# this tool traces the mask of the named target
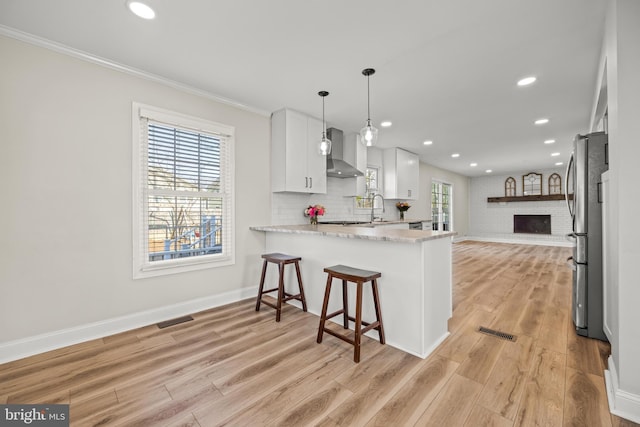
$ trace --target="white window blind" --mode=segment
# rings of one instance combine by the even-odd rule
[[[218,124],[140,105],[134,103],[134,116],[138,122],[137,148],[134,152],[134,206],[136,210],[134,221],[134,277],[143,277],[229,264],[234,262],[233,179],[233,128]]]

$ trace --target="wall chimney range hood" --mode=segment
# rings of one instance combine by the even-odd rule
[[[335,128],[327,128],[327,136],[332,142],[332,147],[331,152],[327,157],[327,176],[341,178],[350,178],[360,176],[364,176],[364,173],[345,160],[344,139],[343,131]]]

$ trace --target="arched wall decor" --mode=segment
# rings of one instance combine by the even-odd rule
[[[514,178],[512,177],[508,177],[505,181],[505,197],[512,197],[516,196],[516,182]]]

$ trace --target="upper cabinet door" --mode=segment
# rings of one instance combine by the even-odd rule
[[[326,157],[319,154],[316,148],[316,142],[320,139],[322,130],[322,123],[318,120],[289,109],[284,109],[272,113],[271,126],[272,134],[271,167],[272,192],[326,193]]]
[[[309,189],[311,193],[326,193],[327,189],[327,183],[326,168],[327,158],[318,152],[318,143],[321,139],[323,127],[321,120],[309,117],[307,121],[307,174],[310,180]]]
[[[390,199],[399,199],[414,200],[418,199],[419,167],[419,160],[418,155],[399,148],[385,149],[383,155],[384,179],[384,197]]]
[[[398,198],[417,199],[418,197],[419,167],[418,156],[415,154],[398,148],[397,153],[397,174]]]

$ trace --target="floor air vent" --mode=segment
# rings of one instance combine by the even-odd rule
[[[478,330],[480,332],[489,335],[494,336],[498,338],[514,342],[518,339],[517,338],[516,336],[511,334],[491,329],[481,326],[480,326]]]
[[[190,321],[195,320],[190,316],[185,316],[183,317],[177,318],[157,323],[158,328],[162,329],[171,326]]]

